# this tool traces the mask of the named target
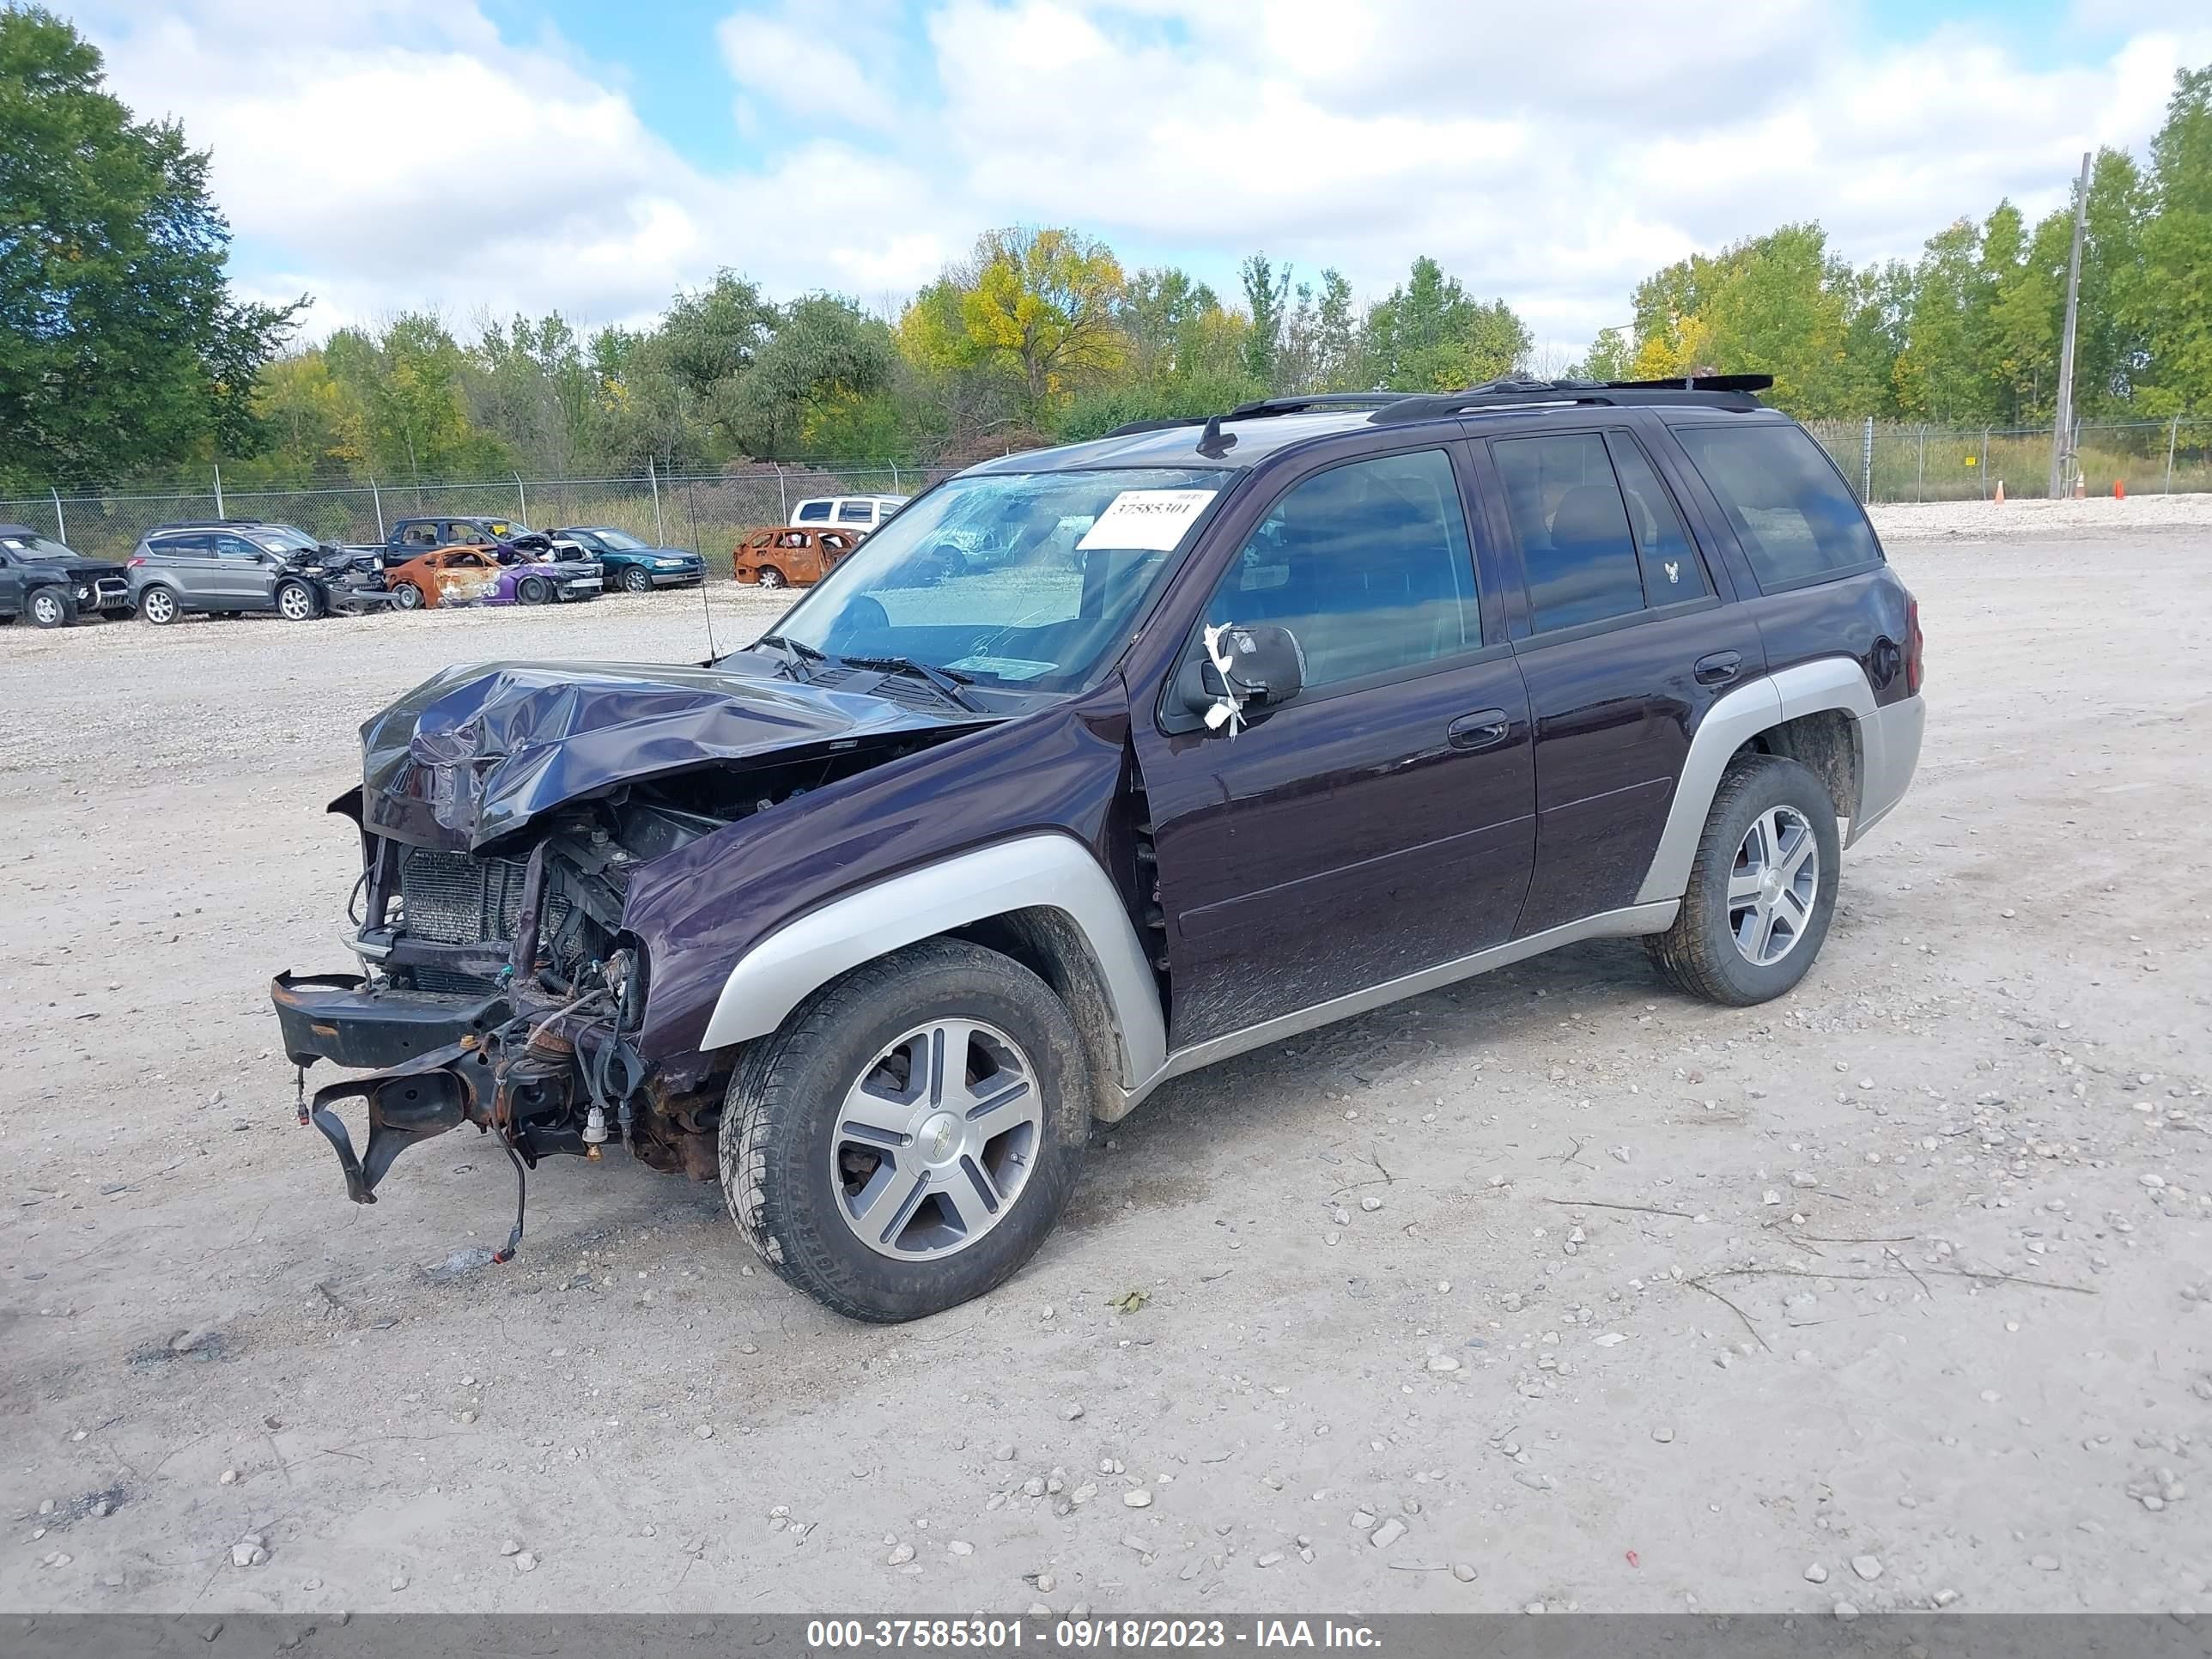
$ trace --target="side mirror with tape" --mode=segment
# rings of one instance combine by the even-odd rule
[[[1187,662],[1177,678],[1181,700],[1188,711],[1202,717],[1227,704],[1249,714],[1272,708],[1293,699],[1304,686],[1304,652],[1290,629],[1274,624],[1254,624],[1211,630],[1212,657],[1203,651]],[[1209,726],[1218,730],[1220,722],[1209,720]]]

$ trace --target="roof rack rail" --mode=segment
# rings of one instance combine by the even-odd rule
[[[1151,432],[1203,425],[1207,417],[1202,416],[1153,418],[1131,422],[1118,426],[1101,434],[1102,439],[1139,434]]]
[[[1400,391],[1378,390],[1364,392],[1342,392],[1279,396],[1251,401],[1234,407],[1225,418],[1243,418],[1330,410],[1349,410],[1392,403],[1409,395]]]
[[[1115,438],[1184,427],[1203,427],[1210,419],[1240,420],[1318,410],[1360,409],[1385,404],[1409,395],[1399,392],[1379,391],[1286,395],[1249,401],[1218,416],[1153,418],[1124,423],[1101,435]]]
[[[1429,419],[1483,409],[1546,404],[1589,404],[1615,406],[1678,404],[1690,399],[1737,411],[1763,407],[1754,394],[1773,385],[1771,374],[1747,374],[1632,381],[1600,381],[1587,380],[1496,380],[1450,393],[1405,395],[1377,409],[1369,418],[1371,424],[1394,424]]]
[[[1314,411],[1370,409],[1370,423],[1395,424],[1437,418],[1473,410],[1530,404],[1671,404],[1691,399],[1735,411],[1764,407],[1754,394],[1773,386],[1771,374],[1732,374],[1636,380],[1497,379],[1449,393],[1417,393],[1383,390],[1279,396],[1246,402],[1222,415],[1148,419],[1125,423],[1101,435],[1110,438],[1238,420]]]

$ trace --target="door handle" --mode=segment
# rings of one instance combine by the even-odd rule
[[[1448,741],[1453,748],[1463,750],[1476,750],[1493,746],[1506,740],[1511,731],[1510,720],[1505,709],[1490,708],[1469,714],[1455,720],[1447,728]]]
[[[1698,684],[1706,685],[1724,684],[1735,679],[1740,672],[1742,659],[1740,652],[1723,651],[1709,654],[1698,659],[1694,665],[1694,677]]]

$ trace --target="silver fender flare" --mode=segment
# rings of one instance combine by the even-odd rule
[[[1066,835],[1039,833],[965,853],[872,884],[781,927],[746,951],[732,969],[709,1019],[702,1047],[716,1049],[775,1032],[800,1002],[833,977],[913,943],[1009,912],[1034,908],[1056,909],[1081,931],[1101,975],[1118,1025],[1124,1073],[1119,1085],[1128,1090],[1158,1070],[1166,1057],[1163,1011],[1151,968],[1118,890],[1089,850]]]
[[[1853,716],[1862,744],[1860,780],[1887,776],[1886,757],[1869,750],[1882,739],[1872,691],[1856,659],[1833,657],[1792,666],[1734,690],[1716,702],[1696,729],[1674,791],[1664,830],[1636,900],[1638,904],[1681,898],[1719,781],[1729,759],[1747,739],[1786,721],[1825,710],[1839,710]],[[1856,812],[1856,803],[1841,803],[1844,817]]]

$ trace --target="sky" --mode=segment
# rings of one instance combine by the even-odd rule
[[[174,116],[212,156],[211,188],[234,227],[233,280],[256,298],[313,297],[307,334],[428,307],[465,335],[483,319],[557,310],[576,325],[648,322],[675,292],[732,268],[778,299],[826,289],[890,315],[990,227],[1065,223],[1106,240],[1128,268],[1176,262],[1236,296],[1239,261],[1256,249],[1307,278],[1333,265],[1366,298],[1382,295],[1425,252],[1482,298],[1504,297],[1563,358],[1628,314],[1634,283],[1664,264],[1796,221],[1816,218],[1854,262],[1913,257],[1929,235],[2008,196],[2033,216],[2063,202],[2084,148],[2146,146],[2180,69],[2212,62],[2212,6],[2192,0],[670,0],[616,7],[599,0],[88,0],[58,4],[106,54],[112,88],[143,116]]]

